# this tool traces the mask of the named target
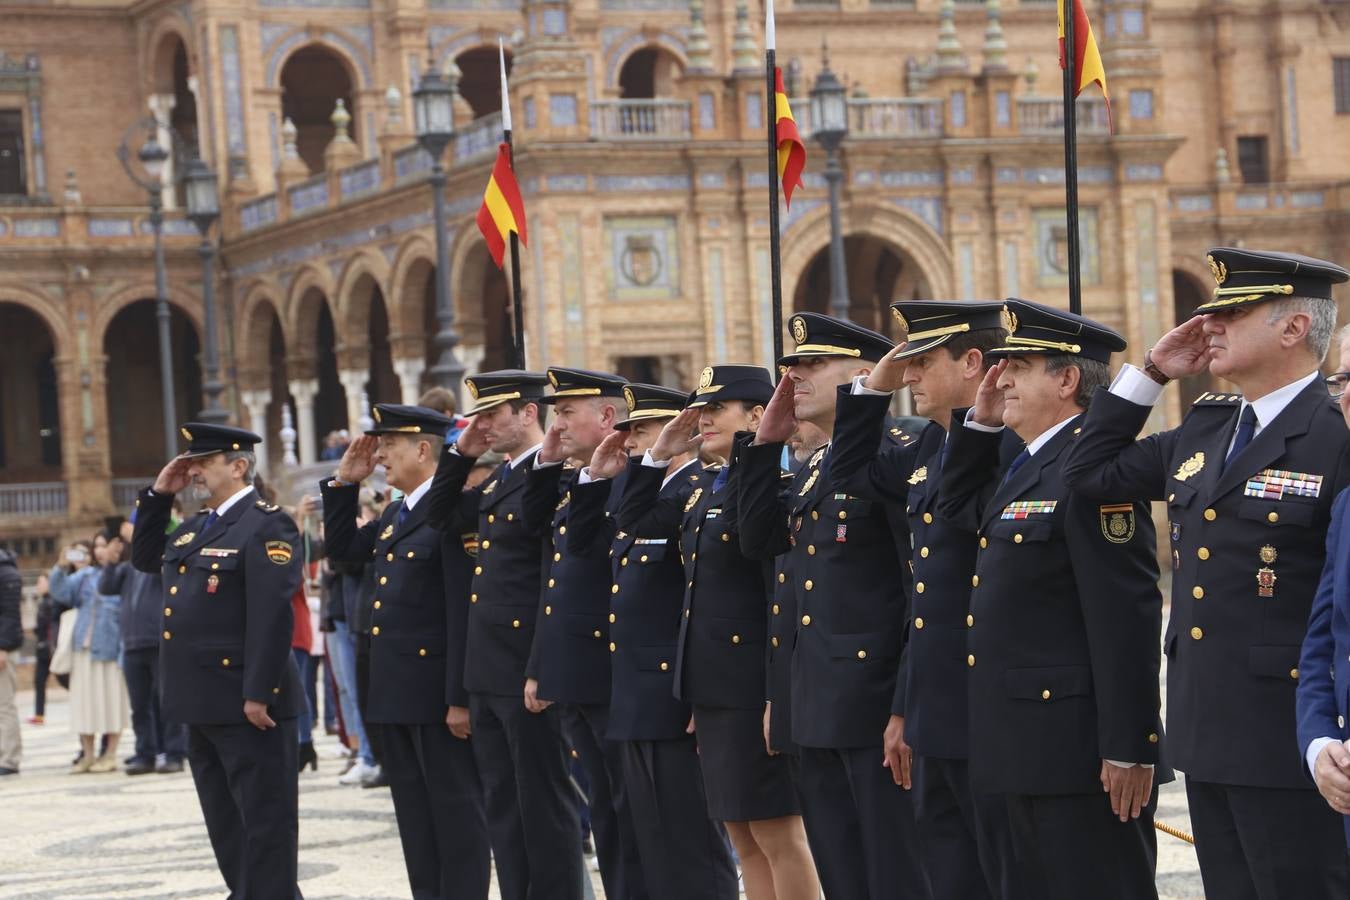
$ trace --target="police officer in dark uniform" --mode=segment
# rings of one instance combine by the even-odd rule
[[[189,423],[180,430],[189,444],[139,496],[131,560],[140,572],[162,572],[166,596],[160,654],[163,717],[189,725],[188,759],[217,863],[233,898],[297,898],[298,781],[296,717],[308,713],[290,647],[293,623],[290,599],[301,584],[301,559],[294,553],[299,534],[293,519],[258,497],[252,486],[256,465],[253,448],[262,438],[248,431],[221,425]],[[207,507],[166,535],[175,494],[188,488]]]
[[[427,524],[454,536],[477,532],[479,539],[469,598],[464,685],[469,694],[473,747],[484,788],[488,825],[499,886],[504,900],[580,900],[582,889],[580,826],[557,707],[528,711],[524,704],[524,688],[540,595],[546,534],[525,524],[524,501],[527,474],[543,441],[541,398],[549,381],[544,374],[515,369],[474,375],[464,381],[475,402],[471,425],[443,452],[428,496]],[[489,448],[510,457],[489,479],[470,491],[463,487],[476,458]]]
[[[609,653],[612,672],[607,738],[616,745],[647,891],[655,900],[735,900],[738,893],[736,869],[723,831],[709,816],[695,738],[687,731],[691,707],[674,696],[674,666],[684,598],[684,579],[678,544],[665,534],[654,536],[605,526],[616,519],[607,508],[612,492],[620,489],[630,458],[651,448],[665,424],[681,412],[687,395],[674,389],[646,384],[628,384],[624,389],[627,413],[593,455],[591,462],[570,492],[569,553],[589,551],[596,532],[612,533],[612,544],[603,558],[610,568],[613,588],[607,588]],[[709,482],[696,455],[687,453],[671,461],[657,498],[682,508],[694,490]],[[618,516],[635,520],[642,510],[631,510]]]
[[[1156,838],[1152,822],[1156,784],[1171,777],[1160,762],[1159,688],[1161,608],[1153,528],[1147,503],[1127,495],[1090,500],[1069,491],[1062,468],[1096,386],[1110,382],[1109,357],[1126,346],[1121,336],[1089,319],[1027,301],[1008,300],[1010,334],[1005,344],[986,355],[1004,357],[985,377],[966,423],[953,429],[941,480],[937,515],[978,527],[979,549],[967,622],[970,726],[969,763],[974,792],[1006,794],[1016,845],[1031,884],[1026,895],[1053,900],[1155,897]],[[1004,423],[1028,443],[999,478],[997,464]]]
[[[1099,393],[1065,469],[1074,490],[1093,497],[1115,492],[1167,501],[1173,574],[1171,615],[1163,646],[1168,658],[1168,719],[1171,756],[1187,776],[1187,796],[1205,890],[1212,897],[1350,897],[1342,825],[1305,774],[1294,727],[1300,648],[1325,558],[1325,540],[1333,499],[1350,481],[1350,436],[1317,371],[1329,347],[1337,313],[1331,287],[1350,276],[1334,263],[1291,254],[1217,247],[1207,256],[1216,284],[1213,298],[1145,353],[1143,370],[1127,365],[1109,391]],[[1237,390],[1203,393],[1178,427],[1135,441],[1166,381],[1207,371],[1236,385]]]
[[[739,507],[740,543],[747,557],[770,560],[778,554],[788,554],[799,607],[792,656],[793,741],[800,746],[800,787],[806,818],[817,818],[811,834],[824,836],[825,844],[812,847],[826,894],[834,898],[928,897],[910,798],[880,766],[882,742],[892,704],[906,617],[906,595],[899,548],[908,545],[903,517],[890,517],[886,506],[829,489],[829,447],[818,449],[794,478],[785,496],[780,493],[780,461],[784,443],[803,420],[830,434],[834,428],[838,387],[863,374],[893,346],[889,338],[850,322],[814,313],[799,313],[789,321],[795,346],[777,362],[785,371],[756,435],[740,438]]]
[[[748,899],[777,895],[778,900],[815,899],[819,888],[806,840],[789,762],[785,756],[770,756],[764,742],[765,656],[771,563],[745,558],[740,549],[734,452],[735,434],[755,429],[773,388],[767,370],[756,366],[726,365],[705,368],[689,406],[666,425],[650,450],[629,464],[628,479],[618,521],[619,531],[679,542],[684,564],[685,586],[681,626],[673,664],[675,697],[690,704],[710,817],[725,823],[741,864]],[[729,463],[703,475],[683,505],[676,497],[661,497],[661,487],[672,458],[695,452]]]
[[[963,417],[993,359],[983,355],[1004,343],[1003,302],[912,301],[892,304],[893,312],[907,334],[906,342],[885,356],[867,377],[840,389],[829,471],[829,491],[849,493],[871,501],[904,506],[912,538],[908,564],[917,588],[911,594],[908,633],[888,729],[895,729],[896,747],[886,747],[893,778],[899,783],[908,764],[904,748],[912,748],[914,799],[921,851],[934,896],[946,900],[1021,897],[1005,800],[999,795],[972,794],[967,763],[968,752],[966,632],[978,537],[935,516],[948,429],[954,414]],[[886,447],[878,437],[894,390],[909,387],[917,411],[930,419],[917,441],[917,453],[906,447]],[[1005,429],[1004,454],[1009,462],[1022,447],[1015,434]]]
[[[573,495],[580,469],[622,416],[624,379],[611,374],[551,366],[546,373],[554,392],[540,401],[553,407],[553,420],[527,478],[524,507],[527,528],[548,533],[546,570],[532,650],[526,670],[525,701],[528,708],[541,708],[550,703],[559,703],[565,736],[587,773],[591,822],[606,896],[628,900],[642,900],[647,896],[625,792],[617,741],[607,739],[610,691],[609,612],[612,582],[608,555],[614,532],[612,521],[604,517],[583,531],[571,520]],[[611,508],[618,504],[612,490]]]
[[[464,686],[464,657],[472,562],[465,550],[465,535],[432,529],[426,522],[428,492],[451,420],[433,409],[378,403],[373,410],[375,427],[349,445],[333,479],[322,481],[326,554],[331,558],[355,563],[374,558],[375,596],[371,627],[371,684],[367,726],[379,730],[412,893],[415,898],[487,898],[489,879],[489,849],[482,790],[470,740],[469,698]],[[389,484],[404,494],[386,507],[379,519],[357,528],[359,488],[377,465],[384,467]]]

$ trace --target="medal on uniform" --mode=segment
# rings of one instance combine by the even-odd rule
[[[1182,463],[1176,472],[1173,477],[1179,481],[1185,481],[1197,474],[1204,468],[1205,462],[1205,454],[1202,452],[1197,452]]]
[[[1265,598],[1273,597],[1275,584],[1277,580],[1277,575],[1270,567],[1276,560],[1278,556],[1276,549],[1270,545],[1264,545],[1259,552],[1259,557],[1265,565],[1257,571],[1256,577],[1258,588],[1258,596]]]
[[[207,580],[207,594],[214,594],[217,592],[220,580],[218,575],[212,573]]]
[[[842,523],[837,525],[835,542],[842,543],[846,542],[846,525]]]

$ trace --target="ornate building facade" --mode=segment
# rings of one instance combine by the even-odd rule
[[[214,241],[225,401],[235,420],[266,435],[265,467],[280,469],[283,407],[295,418],[300,462],[313,461],[324,433],[359,422],[362,402],[416,399],[434,357],[436,260],[428,157],[415,146],[410,95],[429,64],[456,81],[457,136],[446,154],[450,291],[461,358],[472,372],[506,363],[510,337],[508,280],[493,264],[473,221],[501,131],[496,44],[508,47],[518,171],[530,224],[521,268],[529,365],[573,364],[686,386],[707,362],[769,360],[769,243],[764,146],[762,0],[94,0],[47,4],[5,1],[0,70],[0,539],[36,565],[60,542],[119,510],[163,462],[153,258],[145,191],[124,175],[116,154],[126,126],[150,113],[221,175],[223,215]],[[1053,0],[779,0],[778,55],[809,154],[806,182],[780,223],[785,308],[826,310],[830,227],[822,149],[810,139],[809,91],[825,60],[849,87],[849,133],[843,145],[842,217],[852,318],[885,330],[892,299],[1025,297],[1064,304],[1067,290],[1061,120]],[[1085,312],[1119,328],[1139,350],[1195,307],[1213,284],[1202,257],[1211,244],[1242,243],[1350,259],[1350,5],[1340,0],[1088,0],[1112,90],[1112,124],[1100,99],[1081,98],[1079,159]],[[171,165],[165,175],[167,271],[179,419],[202,407],[203,289],[197,239]],[[1157,423],[1172,421],[1200,383],[1176,388]]]

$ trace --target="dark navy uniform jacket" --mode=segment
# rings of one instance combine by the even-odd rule
[[[276,506],[263,502],[253,490],[240,498],[208,528],[204,528],[207,515],[204,511],[189,518],[170,534],[165,534],[172,512],[173,495],[161,495],[148,488],[139,495],[132,551],[133,566],[144,572],[162,571],[166,596],[160,645],[161,711],[166,721],[194,724],[249,724],[242,710],[245,699],[268,703],[272,719],[305,715],[306,703],[291,652],[293,621],[291,602],[302,581],[298,530],[293,520]]]
[[[970,771],[975,790],[988,793],[1061,794],[1099,792],[1102,759],[1158,765],[1160,757],[1159,684],[1161,611],[1154,529],[1147,504],[1136,500],[1090,500],[1070,492],[1062,472],[1066,451],[1078,435],[1082,417],[1074,417],[1000,485],[998,479],[1001,434],[954,427],[941,480],[938,515],[977,522],[980,548],[973,582],[968,633]],[[1170,779],[1170,773],[1159,765],[1154,783]]]
[[[677,540],[666,534],[651,536],[643,532],[617,531],[604,555],[613,588],[606,588],[608,603],[608,652],[612,676],[610,681],[608,739],[622,741],[652,741],[684,738],[691,707],[674,696],[675,666],[685,590],[684,573]],[[592,535],[615,530],[605,527],[607,502],[624,486],[602,480],[571,488],[571,518],[574,527],[568,532],[569,552],[577,552],[592,542]],[[680,470],[660,491],[658,499],[683,506],[696,487],[710,483],[697,460]]]
[[[830,489],[828,448],[820,448],[794,477],[785,494],[780,491],[781,443],[753,445],[751,436],[739,439],[741,547],[749,557],[770,560],[781,552],[789,555],[798,606],[796,635],[792,655],[793,740],[801,746],[839,748],[879,745],[890,715],[906,619],[905,583],[897,548],[908,543],[895,529],[904,529],[903,519],[889,516],[885,505]]]
[[[792,554],[779,554],[774,560],[774,576],[769,614],[769,640],[767,670],[767,700],[772,703],[770,722],[769,745],[775,752],[796,754],[797,746],[792,739],[792,706],[791,702],[792,648],[796,633],[798,613],[797,582],[792,576]],[[784,473],[784,480],[790,482],[792,473]]]
[[[1168,658],[1169,754],[1188,776],[1201,781],[1278,788],[1310,788],[1295,735],[1295,691],[1298,684],[1300,648],[1325,558],[1325,541],[1333,500],[1350,481],[1350,433],[1321,381],[1315,379],[1278,414],[1225,469],[1223,462],[1236,429],[1241,403],[1237,394],[1202,394],[1179,427],[1135,441],[1151,410],[1104,391],[1098,391],[1082,433],[1065,465],[1073,489],[1089,497],[1114,492],[1167,501],[1173,565],[1171,615],[1163,646]]]
[[[610,697],[610,633],[609,614],[612,585],[609,551],[615,527],[602,508],[600,516],[582,524],[572,521],[578,470],[559,464],[530,469],[524,499],[524,511],[528,529],[547,533],[545,569],[533,646],[528,669],[538,681],[538,695],[541,699],[587,705],[607,705]],[[603,486],[612,494],[616,486],[606,481]]]
[[[504,463],[482,484],[468,492],[462,489],[475,460],[458,455],[449,445],[443,453],[431,488],[418,506],[427,505],[426,520],[430,526],[453,536],[478,533],[478,553],[473,569],[467,625],[464,686],[468,692],[518,697],[523,689],[534,633],[544,561],[545,535],[525,523],[523,500],[527,475],[535,454],[526,454],[513,468]]]
[[[766,641],[771,572],[770,564],[745,558],[740,549],[736,503],[736,466],[733,462],[724,485],[714,487],[719,471],[708,469],[683,504],[677,497],[659,496],[666,469],[642,465],[641,460],[630,461],[627,485],[617,519],[621,531],[679,540],[684,567],[685,590],[675,664],[675,697],[694,705],[717,708],[762,710],[766,697]]]
[[[403,500],[389,504],[378,520],[356,528],[359,485],[332,487],[326,479],[320,486],[324,502],[325,544],[329,558],[355,562],[373,561],[375,586],[370,635],[371,682],[367,720],[373,723],[402,724],[443,724],[449,706],[468,707],[468,695],[463,682],[471,559],[465,551],[464,536],[431,528],[425,521],[429,504],[425,494],[398,525]]]

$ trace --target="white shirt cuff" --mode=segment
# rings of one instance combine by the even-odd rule
[[[656,461],[652,458],[650,449],[644,452],[641,465],[661,469],[667,469],[671,464],[671,460]]]
[[[540,456],[537,452],[532,461],[532,468],[536,470],[540,470],[554,467],[562,464],[562,460],[551,462],[542,462]]]
[[[973,418],[974,414],[973,407],[967,411],[964,422],[964,427],[976,431],[988,433],[997,433],[1003,431],[1005,426],[992,427],[975,422]]]
[[[1162,394],[1164,387],[1149,377],[1140,369],[1130,364],[1125,364],[1111,385],[1110,392],[1114,395],[1141,406],[1154,406]]]
[[[597,479],[592,478],[589,466],[585,466],[580,471],[578,475],[578,484],[583,485],[591,483]]]
[[[1322,751],[1327,745],[1337,742],[1337,739],[1330,737],[1321,737],[1311,741],[1305,755],[1305,759],[1309,774],[1315,773],[1315,764]]]
[[[1144,764],[1126,762],[1110,759],[1104,759],[1105,762],[1115,767],[1129,769],[1127,768],[1132,768],[1136,765],[1140,765],[1144,768],[1150,769],[1154,768],[1154,764],[1142,763]]]
[[[866,387],[865,383],[867,376],[859,375],[852,379],[851,395],[860,396],[889,396],[891,392],[880,391]]]

